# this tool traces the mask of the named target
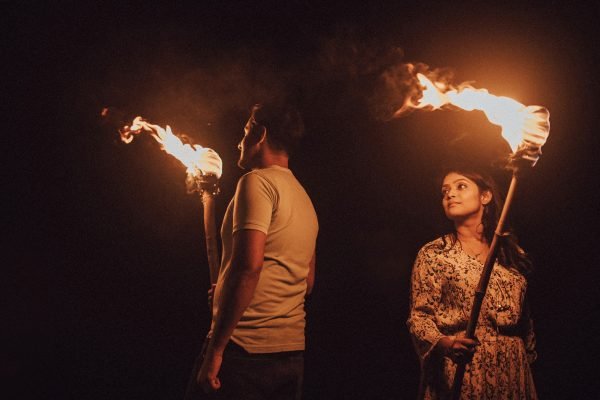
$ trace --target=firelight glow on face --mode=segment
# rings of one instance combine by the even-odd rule
[[[483,206],[490,200],[487,196],[488,192],[482,193],[476,183],[468,178],[455,172],[451,172],[444,178],[441,191],[442,195],[442,204],[445,214],[450,220],[465,219],[472,217],[481,219],[481,215],[483,211]]]

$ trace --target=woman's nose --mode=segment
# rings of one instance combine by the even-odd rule
[[[240,150],[241,152],[242,148],[242,142],[240,141],[237,146],[238,150]]]

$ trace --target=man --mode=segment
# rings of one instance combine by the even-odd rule
[[[241,151],[238,166],[251,170],[239,180],[235,195],[228,206],[221,230],[223,250],[220,272],[214,293],[212,326],[199,369],[195,369],[195,381],[188,390],[186,398],[202,398],[198,385],[217,399],[300,399],[303,373],[303,361],[305,317],[304,298],[313,288],[315,268],[315,249],[318,226],[316,214],[310,199],[303,188],[288,168],[289,156],[303,134],[303,125],[298,113],[289,108],[266,105],[255,105],[244,129],[244,136],[238,147]]]

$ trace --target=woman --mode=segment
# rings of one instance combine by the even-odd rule
[[[471,170],[455,168],[445,175],[441,186],[442,204],[446,217],[454,224],[451,232],[423,246],[417,255],[412,274],[411,307],[408,324],[421,364],[421,378],[420,397],[427,399],[444,399],[450,396],[456,364],[467,363],[460,398],[477,399],[537,399],[529,365],[535,358],[532,324],[525,304],[526,276],[530,269],[530,264],[525,254],[518,246],[514,238],[510,236],[503,240],[482,306],[474,340],[463,337],[470,314],[475,292],[496,226],[501,208],[501,200],[493,182],[490,178]]]

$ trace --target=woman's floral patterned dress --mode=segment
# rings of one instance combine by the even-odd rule
[[[484,265],[465,252],[457,240],[454,244],[448,236],[445,242],[440,238],[422,247],[418,254],[413,268],[410,317],[407,322],[421,363],[421,378],[420,397],[427,399],[444,399],[449,397],[456,366],[451,360],[432,351],[441,337],[464,334],[473,303],[475,291]],[[506,268],[496,263],[493,270],[476,329],[476,336],[480,343],[471,362],[467,365],[461,393],[461,399],[537,399],[529,364],[535,360],[533,328],[524,302],[527,283],[525,277],[513,268]]]

